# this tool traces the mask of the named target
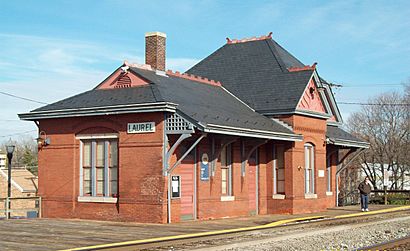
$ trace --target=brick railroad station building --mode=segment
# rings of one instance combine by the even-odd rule
[[[34,121],[46,143],[39,147],[38,193],[42,198],[43,217],[73,218],[160,223],[262,214],[286,214],[314,212],[335,206],[336,169],[342,158],[341,149],[353,150],[368,147],[367,143],[356,138],[341,129],[342,119],[329,84],[318,75],[316,64],[306,66],[272,39],[271,35],[241,40],[231,40],[185,73],[165,71],[165,34],[158,32],[146,33],[146,65],[124,63],[94,89],[20,115],[20,119]]]

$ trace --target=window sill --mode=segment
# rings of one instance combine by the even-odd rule
[[[118,198],[108,197],[93,197],[83,196],[79,196],[78,198],[78,202],[89,202],[106,203],[117,203]]]
[[[317,194],[305,194],[305,199],[317,199]]]
[[[277,199],[281,200],[285,199],[285,195],[281,194],[273,194],[272,197],[273,199]]]
[[[327,191],[326,194],[326,196],[333,196],[333,192],[329,191],[331,192]]]
[[[221,201],[234,201],[235,200],[235,196],[221,196]]]

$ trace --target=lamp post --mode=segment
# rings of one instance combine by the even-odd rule
[[[6,218],[9,219],[10,219],[10,207],[11,189],[11,165],[13,154],[15,147],[14,145],[10,144],[6,146],[8,162],[8,188],[7,193],[8,191],[7,200],[7,210],[8,212]]]

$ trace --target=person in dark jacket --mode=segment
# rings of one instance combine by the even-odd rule
[[[360,183],[358,188],[360,193],[361,201],[361,210],[364,211],[369,211],[368,207],[369,195],[371,191],[371,187],[368,176],[366,177],[363,182]]]

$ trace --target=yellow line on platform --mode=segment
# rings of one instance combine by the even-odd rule
[[[297,218],[282,220],[263,225],[248,227],[220,230],[187,234],[173,236],[169,236],[161,237],[139,240],[128,241],[115,243],[103,244],[70,249],[62,250],[60,251],[77,251],[92,250],[99,249],[120,247],[141,244],[145,244],[157,242],[176,240],[193,238],[224,234],[235,233],[239,232],[257,230],[270,228],[294,222],[310,220],[323,218],[325,216],[311,216],[309,217]]]
[[[128,246],[140,244],[146,244],[158,242],[177,240],[208,236],[241,232],[245,231],[249,231],[270,228],[294,222],[312,220],[324,218],[326,216],[311,216],[307,217],[297,218],[281,220],[263,225],[230,229],[212,231],[178,235],[174,236],[169,236],[146,239],[104,244],[83,247],[63,250],[60,251],[82,251],[89,250],[104,249]],[[410,206],[403,206],[367,212],[354,213],[354,214],[339,215],[332,218],[336,219],[353,217],[373,214],[384,213],[405,210],[410,209]]]
[[[333,217],[334,218],[340,219],[341,218],[345,218],[361,216],[366,215],[370,215],[382,213],[392,212],[405,210],[410,209],[410,206],[400,206],[402,207],[397,207],[384,209],[372,211],[356,213],[352,214],[340,215]]]

